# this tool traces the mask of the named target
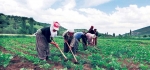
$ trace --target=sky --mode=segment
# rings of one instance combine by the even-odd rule
[[[133,31],[141,28],[146,27],[150,25],[150,0],[0,0],[0,13],[2,13],[6,15],[10,15],[28,17],[32,17],[34,20],[39,22],[52,24],[54,21],[58,21],[60,24],[62,26],[68,29],[89,29],[92,25],[96,29],[101,33],[107,33],[112,35],[114,32],[117,36],[119,34],[124,34],[130,32],[130,30]]]

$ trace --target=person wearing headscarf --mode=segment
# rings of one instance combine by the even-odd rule
[[[95,37],[97,36],[95,34],[87,33],[86,32],[87,42],[88,40],[88,45],[93,46],[94,46],[93,42]]]
[[[57,31],[59,30],[60,24],[57,22],[52,22],[54,23],[50,25],[52,26],[48,27],[42,28],[38,30],[37,29],[36,36],[36,48],[39,59],[44,60],[48,60],[48,56],[50,55],[49,44],[49,43],[52,44],[56,47],[58,47],[58,44],[52,40],[53,38],[53,37],[57,36]]]
[[[95,26],[91,26],[87,33],[95,34],[94,29],[93,31],[94,27]]]
[[[86,34],[82,32],[76,32],[75,34],[74,32],[74,37],[71,43],[71,47],[72,46],[77,49],[74,50],[77,51],[78,50],[79,42],[81,42],[83,46],[83,49],[86,50],[87,48],[87,41]],[[82,39],[82,42],[79,40]]]
[[[67,53],[70,51],[68,50],[72,50],[75,55],[76,51],[74,50],[75,48],[71,46],[70,46],[72,39],[73,41],[74,29],[69,29],[65,31],[62,36],[63,36],[64,40],[64,52]],[[68,44],[67,45],[67,43],[68,43]]]
[[[94,26],[91,26],[87,33],[95,34],[94,30]],[[92,41],[93,43],[93,47],[95,43],[95,39],[91,39],[94,41]]]

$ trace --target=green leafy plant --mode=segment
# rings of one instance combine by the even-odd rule
[[[13,56],[9,54],[5,54],[1,52],[0,53],[0,65],[3,65],[5,68],[9,63],[10,59],[14,58],[13,57]]]
[[[140,69],[142,70],[146,70],[150,68],[148,65],[140,64]]]
[[[98,65],[101,66],[102,63],[101,62],[102,57],[98,54],[93,54],[87,58],[91,59],[90,60],[92,66],[95,67]]]
[[[83,70],[83,65],[81,64],[77,65],[75,65],[74,68],[74,70]]]
[[[47,63],[41,65],[40,66],[39,64],[40,68],[45,68],[43,69],[47,70],[52,67],[51,66],[51,65]]]
[[[83,68],[83,64],[87,63],[91,65],[90,67],[94,70],[101,69],[99,70],[115,69],[121,69],[125,70],[129,69],[124,65],[124,66],[125,67],[119,66],[123,64],[123,61],[119,61],[119,59],[124,60],[130,60],[126,62],[132,62],[136,64],[139,64],[139,68],[144,70],[145,69],[149,69],[149,67],[147,67],[150,63],[150,51],[149,53],[150,47],[149,48],[150,41],[148,40],[143,40],[137,39],[139,40],[129,39],[98,39],[98,44],[97,48],[101,49],[99,50],[98,50],[92,47],[88,47],[88,50],[84,51],[82,45],[79,46],[76,58],[80,64],[76,65],[72,63],[73,58],[72,54],[70,52],[64,54],[67,56],[68,60],[67,62],[63,62],[64,58],[57,48],[53,47],[50,47],[51,55],[49,59],[51,60],[48,62],[39,60],[39,59],[37,56],[37,52],[35,48],[36,47],[35,40],[36,42],[35,37],[20,37],[22,36],[16,37],[12,37],[6,36],[8,37],[0,37],[1,38],[0,42],[0,46],[4,47],[8,52],[9,54],[13,54],[10,57],[15,54],[16,55],[18,56],[26,59],[37,65],[40,65],[40,67],[45,67],[43,68],[47,69],[47,67],[51,66],[55,63],[60,62],[61,66],[62,64],[64,68],[75,68],[73,69]],[[5,66],[6,67],[8,63],[9,65],[9,57],[7,58],[3,52],[4,57],[0,56],[1,57],[0,60],[1,63],[0,64]],[[62,37],[58,37],[54,40],[60,45],[58,46],[62,49],[64,44],[61,42],[63,42],[63,38]],[[6,57],[7,60],[1,60],[1,59],[5,58]],[[46,65],[47,62],[50,65]],[[7,63],[4,63],[5,62]]]
[[[67,67],[69,69],[74,67],[74,65],[71,61],[67,61],[66,63],[65,61],[64,67]]]
[[[52,59],[54,62],[58,63],[60,60],[61,59],[57,56],[53,56]]]

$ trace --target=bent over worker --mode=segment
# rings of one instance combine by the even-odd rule
[[[74,35],[74,37],[71,43],[71,47],[72,45],[75,49],[76,52],[78,50],[79,42],[81,42],[83,46],[83,49],[86,50],[87,48],[87,42],[86,33],[80,32],[76,32]],[[82,39],[82,43],[81,40],[80,39]]]
[[[58,44],[52,41],[52,38],[57,35],[57,32],[59,29],[60,24],[57,22],[53,22],[53,24],[51,24],[51,27],[47,27],[37,30],[36,35],[36,48],[38,56],[41,60],[48,60],[48,56],[50,55],[49,47],[49,43],[55,45],[53,46],[58,47]]]
[[[73,40],[74,30],[75,29],[70,29],[68,30],[63,33],[64,43],[64,52],[67,53],[70,51],[68,50],[72,50],[75,55],[75,53],[74,49],[76,48],[70,46],[71,41]],[[67,45],[67,43],[68,43],[68,44]]]
[[[95,34],[87,33],[86,32],[87,42],[88,40],[88,45],[93,46],[94,46],[93,40],[94,42],[94,38],[96,38],[96,35]]]

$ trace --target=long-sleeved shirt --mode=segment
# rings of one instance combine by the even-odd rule
[[[96,34],[95,33],[93,29],[89,29],[90,30],[86,33]]]
[[[76,41],[78,41],[79,42],[81,38],[84,45],[85,44],[86,46],[87,42],[86,44],[87,40],[87,39],[83,32],[76,32],[74,35],[74,37],[71,43],[72,46],[75,42]]]
[[[51,42],[50,35],[51,37],[50,27],[46,27],[41,29],[42,33],[45,37],[48,43],[49,42],[50,43]]]
[[[74,35],[74,37],[71,42],[71,46],[73,47],[73,45],[75,42],[76,41],[80,41],[81,37],[83,34],[83,32],[76,32]]]
[[[85,33],[81,32],[76,32],[74,35],[75,38],[79,40],[80,38],[81,40],[81,36]]]

